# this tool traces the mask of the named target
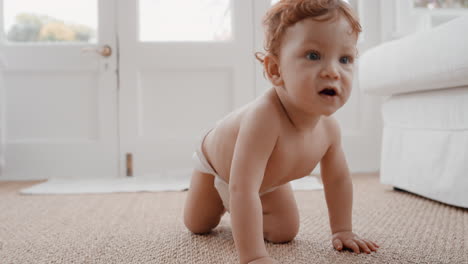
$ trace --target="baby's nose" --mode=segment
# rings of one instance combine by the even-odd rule
[[[320,74],[321,77],[324,78],[328,78],[336,80],[340,79],[339,78],[339,74],[337,69],[334,65],[330,63],[331,64],[327,64],[322,70]]]

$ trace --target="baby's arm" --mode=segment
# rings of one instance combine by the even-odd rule
[[[259,193],[268,160],[272,152],[277,140],[279,127],[271,116],[272,112],[267,106],[260,106],[247,113],[241,122],[232,162],[229,185],[230,193],[230,209],[233,235],[241,263],[248,263],[268,256],[265,246],[263,236],[263,212]]]
[[[360,249],[365,252],[376,251],[378,245],[373,242],[359,237],[352,232],[352,212],[353,190],[352,182],[343,151],[341,145],[341,138],[339,126],[334,119],[329,119],[330,122],[327,124],[329,132],[328,135],[331,135],[331,144],[327,152],[321,161],[321,168],[322,180],[324,184],[325,196],[329,213],[330,225],[333,236],[332,239],[333,246],[340,251],[343,247],[351,248],[354,252],[359,253]]]

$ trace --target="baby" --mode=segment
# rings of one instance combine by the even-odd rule
[[[344,105],[350,96],[357,52],[357,41],[361,26],[349,5],[341,0],[281,0],[271,8],[264,19],[266,33],[265,54],[257,53],[256,57],[264,65],[264,72],[273,87],[257,99],[219,121],[216,126],[203,136],[193,156],[196,165],[193,173],[184,211],[184,223],[192,233],[201,234],[206,233],[215,228],[226,211],[230,212],[234,240],[241,263],[277,263],[266,251],[264,240],[275,243],[289,242],[297,235],[299,228],[299,215],[290,181],[301,178],[309,174],[319,162],[329,214],[332,244],[337,251],[347,248],[357,253],[376,251],[379,245],[356,235],[352,228],[352,207],[353,189],[350,175],[342,148],[339,124],[331,115]]]

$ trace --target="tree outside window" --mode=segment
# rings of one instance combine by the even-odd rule
[[[7,30],[7,39],[12,42],[95,42],[96,34],[95,30],[87,26],[83,25],[67,23],[58,19],[45,15],[26,13],[20,13],[15,18],[15,23]]]

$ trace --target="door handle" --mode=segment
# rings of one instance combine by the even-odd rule
[[[80,50],[84,53],[91,52],[95,52],[99,54],[104,57],[108,57],[112,55],[112,49],[109,45],[105,45],[100,48],[93,48],[89,47],[83,48]]]

